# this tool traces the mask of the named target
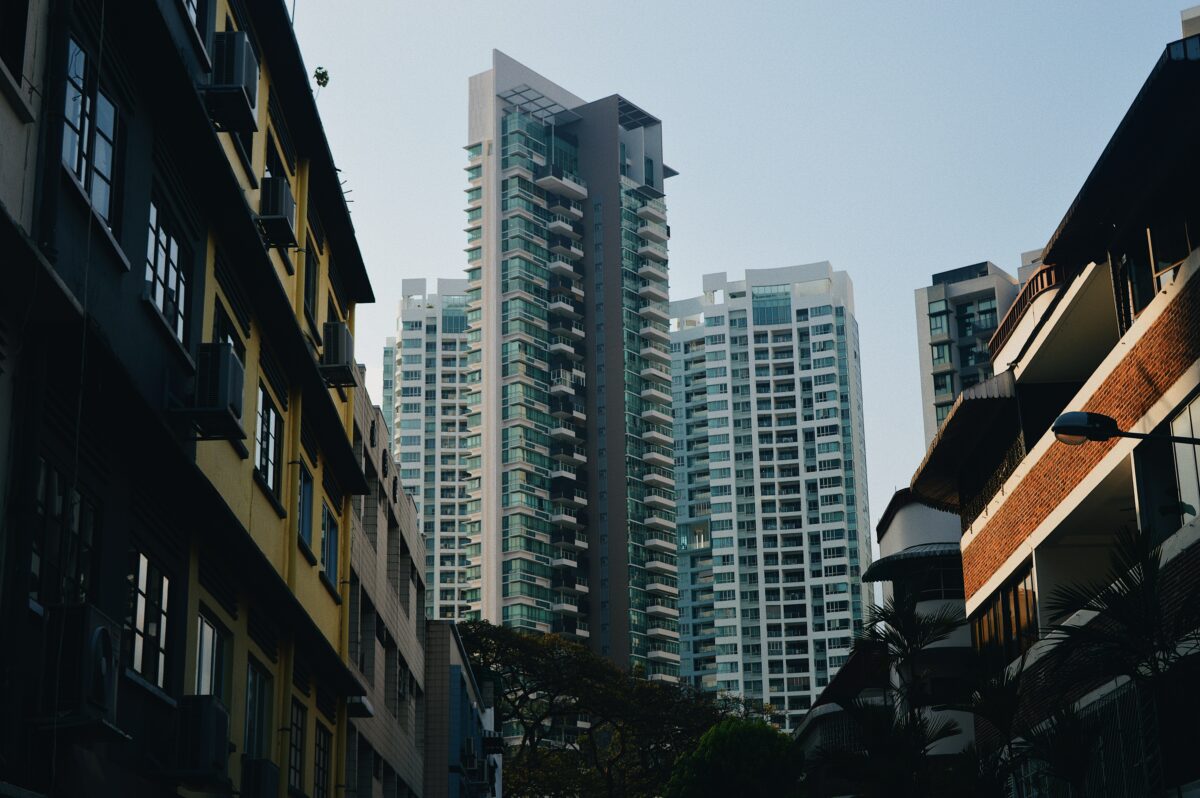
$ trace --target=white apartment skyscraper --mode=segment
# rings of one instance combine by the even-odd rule
[[[454,614],[536,631],[560,633],[585,642],[621,666],[664,681],[677,679],[679,655],[668,343],[667,239],[664,180],[675,173],[662,162],[662,122],[617,94],[588,103],[497,51],[490,70],[470,78],[467,159],[466,416],[455,496],[464,497],[452,526],[437,525],[428,549],[438,563],[455,561]],[[429,580],[437,615],[443,614],[442,574],[435,571]],[[404,381],[397,383],[397,402],[403,402]],[[444,481],[434,498],[450,492]]]
[[[430,618],[466,619],[479,593],[471,563],[479,544],[463,532],[461,524],[466,510],[468,477],[463,461],[462,443],[467,429],[466,370],[467,363],[466,280],[438,279],[435,293],[428,294],[425,279],[403,280],[396,335],[385,344],[384,387],[391,385],[394,396],[391,428],[392,450],[399,465],[402,488],[414,498],[426,543],[426,611]]]
[[[698,687],[735,694],[776,708],[775,723],[792,729],[847,656],[871,598],[860,579],[871,558],[859,348],[851,282],[847,274],[825,263],[747,271],[743,280],[729,280],[723,272],[703,277],[703,296],[671,303],[671,342],[680,583],[682,679]]]

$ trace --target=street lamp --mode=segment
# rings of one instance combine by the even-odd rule
[[[1165,435],[1154,435],[1120,430],[1115,420],[1103,414],[1073,411],[1061,414],[1050,427],[1058,441],[1068,445],[1077,446],[1089,441],[1103,441],[1115,437],[1122,437],[1138,439],[1153,439],[1200,446],[1200,438]]]

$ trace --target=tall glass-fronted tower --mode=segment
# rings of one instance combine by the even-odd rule
[[[580,639],[621,665],[656,679],[677,679],[679,656],[668,344],[667,239],[664,180],[674,173],[663,163],[660,121],[618,95],[587,103],[497,51],[492,69],[471,78],[467,152],[468,374],[466,458],[469,497],[459,535],[470,540],[471,616]]]
[[[467,284],[465,280],[438,279],[435,293],[428,293],[425,279],[402,280],[396,338],[385,346],[385,388],[390,377],[394,391],[393,420],[390,430],[394,457],[399,462],[401,486],[414,498],[426,543],[426,613],[431,618],[466,618],[478,596],[477,571],[470,565],[479,543],[464,532],[461,522],[467,503],[467,475],[462,462],[462,445],[467,426],[466,371],[467,349]]]
[[[671,303],[671,352],[675,415],[674,426],[681,598],[682,678],[699,688],[730,693],[772,707],[775,723],[793,729],[848,655],[854,632],[861,627],[870,595],[860,578],[871,559],[859,348],[850,278],[824,263],[746,272],[744,281],[729,281],[724,273],[705,275],[702,296]]]

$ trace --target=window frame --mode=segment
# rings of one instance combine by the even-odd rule
[[[63,134],[59,157],[62,164],[81,190],[87,203],[110,231],[116,230],[117,185],[120,111],[111,91],[101,87],[90,49],[74,33],[68,36],[63,115]],[[107,172],[98,166],[97,153],[98,142],[107,147]],[[97,201],[97,185],[103,185],[107,191],[103,202]],[[83,62],[77,72],[72,62],[78,55]],[[102,106],[107,106],[111,113],[101,117]],[[79,102],[79,109],[72,110],[73,97]],[[103,122],[106,117],[108,121],[107,130]]]
[[[327,503],[322,501],[322,528],[321,561],[323,572],[336,589],[338,578],[339,553],[338,548],[339,524],[340,518],[332,511]],[[332,529],[332,536],[329,534]]]
[[[148,235],[146,248],[144,297],[159,314],[178,343],[186,348],[188,344],[188,326],[191,315],[189,311],[190,254],[181,234],[182,226],[177,217],[156,193],[149,204],[148,215]]]
[[[168,667],[170,587],[171,577],[143,551],[131,546],[129,569],[130,588],[123,628],[123,657],[125,668],[160,689],[166,689],[166,675]],[[155,609],[158,622],[156,626],[149,621]],[[147,660],[147,655],[157,654],[157,662]],[[147,645],[154,645],[148,651]]]
[[[252,655],[247,655],[247,673],[245,693],[245,711],[243,745],[243,752],[246,758],[266,758],[270,753],[273,716],[272,673]]]
[[[293,694],[290,708],[287,777],[289,791],[303,793],[304,773],[305,734],[307,726],[307,707],[297,698]]]
[[[313,798],[330,798],[330,778],[332,770],[332,732],[318,720],[315,724],[314,745],[314,767]]]
[[[283,454],[284,418],[265,382],[260,379],[258,389],[255,434],[256,453],[254,462],[255,472],[270,494],[277,500],[280,496],[282,487],[281,470],[283,463]]]
[[[301,460],[299,464],[297,503],[297,529],[299,542],[310,552],[312,551],[313,533],[313,505],[315,497],[315,485],[313,476],[306,462]]]
[[[230,706],[229,694],[231,685],[231,636],[227,628],[202,606],[197,615],[196,675],[194,685],[196,695],[214,695],[226,706]],[[206,626],[208,636],[213,642],[208,656],[206,656]],[[207,672],[213,675],[206,681],[204,663],[207,658]]]

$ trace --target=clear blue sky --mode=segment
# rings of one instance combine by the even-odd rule
[[[346,177],[353,217],[378,302],[359,308],[356,354],[368,367],[368,388],[378,402],[383,339],[392,332],[401,278],[463,277],[467,76],[490,68],[491,48],[499,49],[589,101],[618,92],[663,120],[665,160],[681,174],[668,183],[672,298],[699,294],[701,274],[828,260],[854,279],[862,349],[872,525],[895,488],[906,485],[924,453],[912,292],[936,272],[988,259],[1015,273],[1020,252],[1044,245],[1167,42],[1179,37],[1179,3],[1166,2],[740,2],[567,2],[434,0],[430,2],[296,0],[295,27],[309,70],[324,65],[332,77],[317,99],[338,166]]]

